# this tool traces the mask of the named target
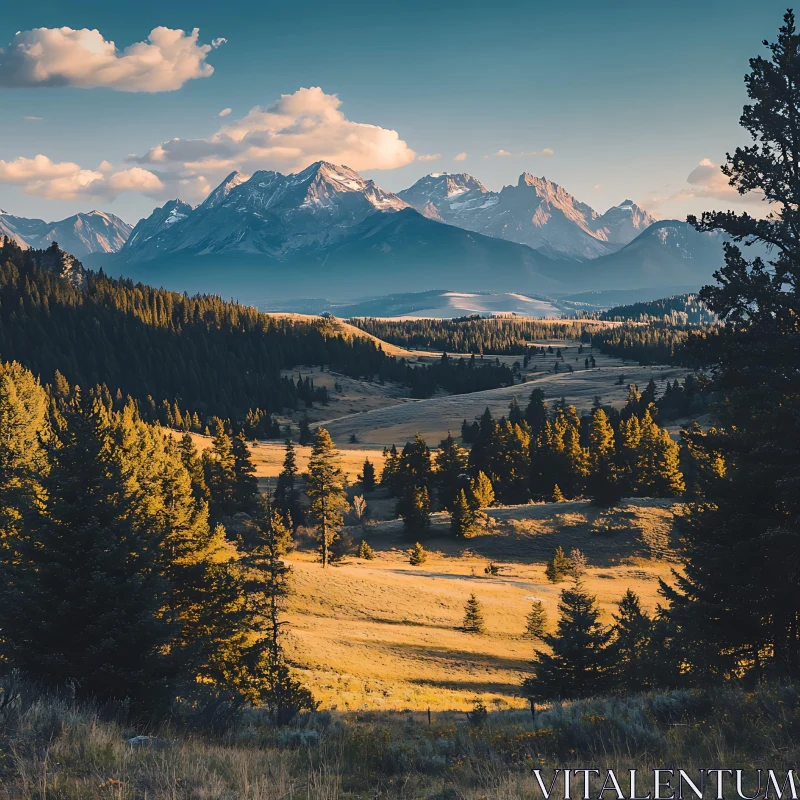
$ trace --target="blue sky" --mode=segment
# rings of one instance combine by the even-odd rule
[[[14,214],[56,219],[90,208],[109,210],[132,222],[173,195],[195,202],[233,166],[249,171],[258,167],[289,170],[326,148],[387,189],[398,191],[430,171],[467,171],[492,189],[514,182],[522,171],[545,175],[600,211],[629,197],[651,209],[656,216],[671,217],[736,202],[714,169],[727,151],[747,140],[738,125],[749,57],[762,52],[761,39],[774,37],[786,6],[780,2],[526,2],[303,2],[151,2],[123,3],[31,0],[5,7],[0,22],[0,151],[0,207]],[[168,74],[147,74],[147,57],[111,55],[93,71],[81,49],[113,40],[118,51],[145,40],[156,26],[187,32]],[[36,28],[98,29],[100,39],[26,33]],[[45,52],[41,63],[10,58],[17,48],[34,44]],[[280,95],[295,95],[277,108]],[[294,94],[318,86],[318,94]],[[215,48],[197,49],[223,37]],[[159,144],[180,140],[165,151]]]

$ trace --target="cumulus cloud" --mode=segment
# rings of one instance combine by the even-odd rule
[[[647,197],[643,202],[646,208],[655,212],[664,206],[700,198],[714,199],[726,202],[748,205],[761,206],[761,210],[766,211],[763,205],[764,195],[761,191],[752,191],[742,195],[734,187],[729,184],[729,179],[721,172],[720,167],[708,158],[704,158],[692,169],[686,179],[688,186],[670,194],[663,195],[654,193]]]
[[[438,153],[434,154],[427,154],[418,156],[418,160],[424,162],[437,160],[441,158],[441,154]]]
[[[232,113],[232,108],[228,107],[221,110],[218,115],[219,117],[223,117],[227,116]]]
[[[187,33],[182,30],[156,26],[145,41],[134,43],[120,52],[113,41],[107,41],[98,30],[62,28],[40,28],[16,33],[8,47],[0,50],[0,87],[25,87],[70,86],[84,89],[105,87],[125,92],[160,92],[178,90],[189,80],[208,77],[215,71],[205,60],[212,49],[226,40],[216,39],[209,45],[199,44],[199,29]]]
[[[412,162],[417,156],[396,131],[348,119],[340,109],[342,102],[336,94],[326,94],[320,87],[310,87],[285,95],[267,107],[255,107],[244,117],[225,124],[212,137],[201,139],[173,139],[155,146],[143,155],[129,158],[135,163],[156,168],[162,176],[165,172],[179,178],[205,177],[213,182],[234,169],[249,173],[259,169],[273,169],[284,172],[298,171],[319,159],[348,166],[355,170],[380,170],[397,168]]]
[[[512,155],[512,153],[508,151],[503,149],[499,149],[499,150],[492,154],[496,157],[508,157]]]
[[[48,199],[71,200],[80,197],[90,197],[112,199],[124,192],[138,192],[154,196],[164,190],[164,186],[160,179],[150,171],[138,167],[114,172],[112,165],[105,160],[95,169],[85,169],[73,162],[55,162],[43,154],[38,154],[33,159],[21,157],[11,161],[0,160],[0,183],[21,186],[25,192]]]
[[[453,160],[458,161],[464,161],[467,157],[467,153],[465,152],[460,152],[456,156],[455,155]]]

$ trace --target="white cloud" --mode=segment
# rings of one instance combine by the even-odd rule
[[[84,89],[106,87],[125,92],[159,92],[176,90],[192,79],[210,77],[214,68],[205,61],[213,47],[223,43],[225,39],[215,39],[212,45],[198,44],[199,32],[197,28],[188,33],[182,30],[156,26],[145,41],[134,43],[120,52],[113,41],[107,41],[98,30],[62,28],[41,28],[18,32],[7,48],[0,50],[0,87],[70,86]]]
[[[57,200],[70,200],[80,197],[90,197],[112,199],[122,193],[130,191],[153,195],[163,191],[164,186],[160,179],[150,171],[138,167],[114,172],[112,165],[105,161],[95,169],[85,169],[73,162],[54,162],[42,153],[31,159],[23,157],[10,161],[0,160],[0,183],[21,186],[26,193]]]
[[[452,159],[455,161],[464,161],[467,157],[467,153],[465,152],[460,152]]]
[[[211,44],[212,48],[216,49],[223,44],[228,42],[227,38],[221,37],[217,37],[212,40]]]
[[[28,115],[30,116],[24,116],[24,120],[29,121],[42,121],[43,119],[42,117],[36,116],[32,116]]]
[[[437,153],[435,154],[427,154],[418,156],[418,161],[426,162],[433,161],[437,160],[441,158],[441,154]]]
[[[508,157],[512,155],[512,153],[503,149],[500,149],[491,155],[498,157]]]
[[[737,189],[729,184],[729,179],[721,172],[720,167],[708,158],[704,158],[694,167],[687,177],[686,181],[689,186],[671,194],[660,195],[652,192],[643,202],[645,207],[649,210],[656,211],[667,205],[704,198],[739,204],[760,206],[765,214],[767,209],[763,206],[764,194],[759,191],[751,191],[744,195],[740,194]]]
[[[219,117],[223,117],[227,116],[232,113],[232,108],[228,107],[221,110],[218,115]]]
[[[392,169],[412,162],[417,156],[396,131],[365,123],[350,121],[340,109],[341,101],[336,94],[328,95],[320,87],[310,87],[285,95],[268,107],[255,107],[244,117],[223,125],[216,134],[204,139],[173,139],[157,145],[141,156],[133,156],[128,159],[141,165],[158,167],[160,178],[183,179],[201,176],[213,183],[235,169],[250,173],[260,169],[273,169],[284,172],[301,170],[313,162],[322,160],[344,165],[358,171]]]
[[[523,152],[520,153],[521,156],[550,156],[554,155],[554,149],[547,147],[541,150],[537,151],[533,151]]]

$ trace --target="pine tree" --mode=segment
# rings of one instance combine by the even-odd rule
[[[294,445],[291,439],[285,439],[285,454],[282,469],[278,476],[273,501],[273,505],[283,517],[286,522],[295,530],[303,523],[305,514],[300,498],[300,493],[297,487],[298,475],[298,470]]]
[[[533,675],[523,681],[523,691],[531,700],[548,701],[559,699],[573,699],[593,696],[603,691],[608,683],[608,659],[607,646],[609,634],[599,621],[599,612],[595,598],[585,590],[580,569],[573,564],[571,588],[562,590],[558,607],[560,616],[556,632],[543,638],[550,651],[536,651],[533,663]]]
[[[394,443],[389,450],[384,452],[384,464],[381,476],[381,485],[387,487],[392,495],[398,495],[398,476],[400,457],[396,446]]]
[[[485,625],[481,603],[473,592],[466,603],[462,628],[466,632],[476,634],[481,634],[485,633]]]
[[[202,460],[196,449],[192,436],[187,432],[181,437],[178,448],[181,460],[190,477],[193,494],[197,502],[208,502],[210,495],[208,488],[206,484]]]
[[[687,561],[684,573],[675,578],[676,587],[662,587],[670,602],[669,615],[682,640],[684,667],[697,682],[744,674],[756,679],[766,674],[800,677],[800,594],[796,591],[800,500],[800,385],[797,322],[800,311],[800,215],[797,205],[797,167],[800,157],[795,131],[799,129],[800,38],[792,11],[787,11],[776,41],[768,44],[768,56],[752,58],[745,82],[750,102],[745,107],[740,122],[754,141],[731,154],[721,171],[738,192],[762,192],[771,212],[767,217],[712,211],[688,220],[701,231],[720,231],[730,243],[725,245],[725,265],[714,275],[718,284],[701,289],[700,299],[723,322],[716,335],[698,339],[693,355],[704,363],[717,363],[712,388],[722,399],[716,411],[720,422],[714,437],[689,435],[697,451],[707,451],[707,464],[721,459],[725,474],[706,483],[704,497],[690,507],[683,529]],[[737,242],[768,246],[766,256],[747,257]]]
[[[440,442],[439,449],[435,461],[436,468],[435,479],[439,502],[443,508],[450,510],[458,492],[463,489],[467,480],[466,475],[468,468],[468,452],[460,447],[449,433],[448,437]]]
[[[241,431],[232,439],[232,450],[234,458],[234,474],[233,497],[235,508],[239,511],[252,511],[256,502],[256,497],[258,489],[258,482],[255,476],[255,466],[243,431]]]
[[[417,566],[427,562],[427,553],[422,545],[418,541],[412,548],[410,553],[409,562],[412,566]]]
[[[531,438],[535,439],[538,435],[547,418],[548,413],[543,391],[537,388],[532,391],[525,413],[525,419],[529,425]]]
[[[411,536],[427,532],[430,526],[430,500],[427,488],[423,486],[416,486],[409,490],[406,498],[402,504],[402,515],[405,533]]]
[[[562,547],[558,546],[555,550],[552,558],[547,564],[545,573],[549,581],[553,583],[557,583],[565,579],[571,572],[571,564],[569,558],[565,555]]]
[[[647,613],[642,610],[639,597],[629,588],[618,604],[618,609],[614,617],[615,623],[612,628],[608,652],[612,683],[616,689],[629,693],[641,692],[652,686],[653,669],[651,648],[652,622]]]
[[[494,490],[491,482],[485,473],[479,471],[476,477],[470,482],[469,493],[471,504],[475,510],[489,507],[494,504],[495,500]]]
[[[43,499],[42,479],[48,471],[49,463],[44,445],[52,436],[48,414],[48,396],[31,373],[16,363],[0,366],[0,553],[3,539],[19,532],[24,517],[34,512]]]
[[[616,463],[615,440],[614,432],[604,411],[600,407],[594,411],[591,419],[589,434],[589,473],[588,485],[593,501],[600,505],[612,505],[619,500],[620,495]]]
[[[532,604],[531,610],[526,617],[526,635],[531,638],[543,640],[547,633],[547,616],[543,605],[541,601],[535,600]]]
[[[171,625],[158,612],[167,603],[166,584],[153,566],[160,543],[156,534],[140,531],[131,516],[132,504],[124,490],[121,469],[113,458],[111,425],[105,408],[99,399],[76,394],[65,411],[65,427],[59,433],[59,443],[50,450],[51,471],[43,481],[47,497],[42,512],[13,543],[13,557],[3,560],[0,593],[0,624],[6,661],[33,679],[57,687],[74,680],[81,695],[121,699],[128,697],[139,703],[157,704],[168,690],[170,669],[164,647],[170,641]]]
[[[330,557],[330,548],[334,541],[343,522],[343,513],[348,507],[344,486],[344,475],[341,468],[341,459],[328,431],[320,427],[315,433],[308,469],[308,478],[306,492],[309,499],[309,514],[313,523],[317,527],[323,568],[328,565]]]
[[[210,494],[210,506],[212,515],[216,518],[233,513],[236,508],[236,459],[231,438],[226,431],[222,420],[217,418],[213,421],[214,429],[211,447],[203,453],[203,458],[205,478]]]
[[[560,503],[565,502],[565,498],[558,485],[559,484],[555,484],[553,490],[552,498],[552,502],[556,503]]]
[[[470,504],[463,489],[458,494],[452,506],[451,513],[451,531],[456,538],[467,538],[477,534],[479,530],[477,522],[477,513]]]
[[[254,699],[265,705],[273,720],[279,726],[287,725],[302,710],[316,710],[317,706],[310,691],[292,676],[285,659],[282,635],[286,622],[284,618],[286,601],[290,593],[291,568],[283,560],[290,543],[290,533],[278,511],[272,507],[268,497],[262,497],[259,502],[255,519],[258,530],[257,540],[245,555],[244,565],[248,572],[246,594],[255,613],[255,622],[261,626],[262,636],[253,643],[243,659],[260,679],[256,686]]]
[[[358,557],[365,560],[371,560],[375,559],[375,552],[373,548],[365,541],[367,540],[362,540],[359,546]]]
[[[361,474],[359,477],[362,487],[362,491],[366,493],[374,491],[376,484],[376,477],[375,468],[368,458],[364,461]]]
[[[644,414],[641,424],[641,435],[637,455],[635,472],[637,480],[637,488],[640,494],[655,497],[667,497],[680,495],[684,492],[685,486],[679,463],[680,450],[677,443],[673,441],[668,432],[657,425],[653,420],[648,409]]]

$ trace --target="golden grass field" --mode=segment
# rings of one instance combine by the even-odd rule
[[[525,619],[533,599],[541,599],[554,628],[560,588],[546,580],[544,569],[556,546],[580,549],[588,555],[587,585],[596,597],[608,624],[615,604],[629,587],[638,593],[646,609],[653,610],[658,602],[658,578],[669,579],[676,562],[672,559],[674,518],[682,506],[671,501],[633,499],[608,512],[581,501],[488,509],[489,521],[482,535],[460,543],[450,538],[448,514],[433,514],[431,531],[420,540],[430,553],[425,565],[414,567],[408,563],[408,550],[414,543],[394,517],[394,501],[381,489],[367,496],[371,522],[347,530],[356,543],[364,537],[376,551],[376,559],[367,562],[354,557],[324,571],[319,563],[312,538],[301,539],[289,558],[294,570],[295,593],[289,606],[289,649],[292,661],[325,709],[345,711],[470,709],[479,696],[492,708],[524,706],[518,690],[536,644],[524,635]],[[543,389],[548,402],[564,397],[581,410],[588,409],[598,394],[604,403],[622,406],[630,382],[643,388],[652,376],[661,390],[664,381],[683,376],[684,370],[668,367],[642,367],[594,352],[597,368],[585,370],[584,359],[593,351],[578,352],[578,342],[539,342],[559,349],[574,371],[554,373],[555,354],[534,357],[521,382],[511,387],[463,395],[442,395],[422,400],[410,399],[401,385],[364,382],[307,366],[286,372],[328,387],[330,402],[307,410],[313,425],[324,425],[335,439],[349,483],[354,484],[366,457],[382,470],[384,445],[402,445],[419,431],[433,449],[449,430],[459,436],[462,419],[473,420],[489,407],[497,418],[506,413],[513,396],[524,406],[534,386]],[[272,486],[284,462],[284,444],[279,441],[258,441],[250,446],[262,489]],[[465,601],[474,591],[483,605],[488,634],[474,635],[460,631]],[[300,472],[306,469],[311,447],[295,445]],[[301,411],[280,420],[296,436]],[[423,362],[440,357],[440,353],[402,353]],[[497,576],[483,572],[491,560],[501,568]],[[194,435],[198,447],[208,447],[209,437]],[[511,365],[520,357],[506,356],[499,359]]]
[[[586,501],[489,509],[490,522],[485,534],[459,543],[450,537],[448,514],[434,514],[432,530],[422,541],[431,554],[422,566],[410,566],[407,553],[414,541],[404,534],[401,521],[379,522],[349,531],[356,542],[363,536],[377,552],[371,562],[352,557],[323,571],[310,544],[291,554],[295,591],[289,610],[291,657],[325,708],[342,710],[469,709],[480,696],[489,706],[500,708],[524,705],[518,690],[535,644],[525,636],[525,618],[534,599],[543,601],[552,627],[556,624],[558,595],[566,583],[555,585],[546,580],[544,569],[556,546],[581,549],[590,558],[586,584],[597,597],[606,622],[610,623],[613,607],[628,587],[637,592],[648,610],[656,608],[658,578],[669,579],[673,563],[670,546],[675,508],[671,501],[627,500],[611,512],[594,508]],[[487,634],[478,635],[461,632],[464,604],[473,591],[483,605]],[[501,567],[498,576],[487,576],[484,571],[490,561]]]

